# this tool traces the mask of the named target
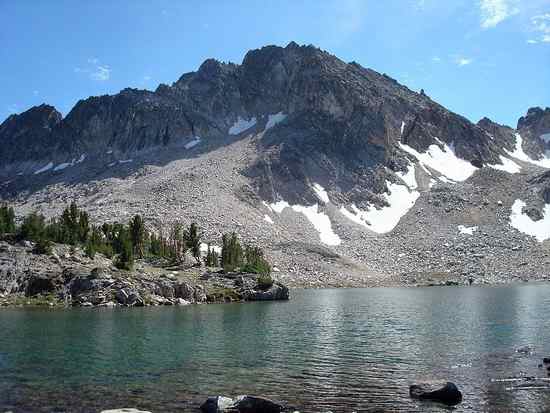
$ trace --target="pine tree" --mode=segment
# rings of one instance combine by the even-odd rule
[[[243,262],[243,252],[237,236],[234,231],[231,235],[225,234],[222,237],[222,266],[225,272],[230,272],[242,266]]]
[[[33,212],[25,217],[21,226],[18,234],[18,238],[24,240],[37,241],[43,238],[45,231],[45,220],[44,216],[39,214],[35,212]]]
[[[199,265],[201,261],[200,240],[201,236],[199,233],[199,229],[196,223],[191,223],[189,229],[186,233],[186,246],[190,249],[193,256]]]
[[[140,215],[136,215],[131,221],[129,225],[132,243],[134,247],[134,252],[141,258],[145,257],[144,256],[146,231],[143,219]]]
[[[170,249],[172,250],[172,254],[169,253],[168,256],[173,255],[173,257],[177,262],[181,262],[184,260],[187,249],[186,237],[187,239],[186,231],[183,230],[183,226],[179,223],[175,223],[172,228],[170,235]]]
[[[132,270],[134,262],[133,247],[128,231],[122,229],[119,233],[118,239],[117,240],[119,249],[119,253],[115,260],[115,266],[120,269],[128,270],[128,271]]]
[[[0,205],[0,234],[9,233],[15,233],[16,228],[15,221],[15,215],[13,207],[9,207],[5,204]]]
[[[90,229],[89,221],[89,217],[88,213],[84,211],[80,211],[79,213],[79,217],[77,227],[77,236],[80,243],[84,243],[87,241]]]
[[[205,265],[209,267],[217,267],[219,264],[219,256],[217,252],[215,249],[210,247],[209,243],[207,249],[207,254],[204,261],[205,261]]]
[[[86,244],[85,251],[86,256],[91,259],[94,259],[96,252],[96,247],[90,239]]]
[[[261,248],[255,247],[246,246],[245,251],[246,260],[246,264],[242,271],[254,273],[266,276],[269,276],[271,272],[271,266],[264,257],[264,254]]]

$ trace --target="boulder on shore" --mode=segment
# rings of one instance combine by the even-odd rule
[[[246,395],[242,395],[234,399],[222,396],[209,397],[200,407],[201,411],[204,413],[279,413],[283,411],[283,406],[271,400],[260,397]]]
[[[409,391],[411,397],[416,399],[436,401],[448,405],[454,405],[459,404],[462,400],[462,394],[454,383],[448,382],[441,387],[441,383],[424,383],[412,385],[410,386]]]
[[[289,300],[289,289],[284,285],[280,283],[276,282],[269,288],[265,290],[244,290],[243,297],[248,301],[260,301],[283,300]]]

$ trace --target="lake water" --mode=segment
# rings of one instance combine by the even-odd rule
[[[0,309],[0,411],[27,412],[96,412],[104,408],[136,407],[158,412],[196,411],[198,405],[209,395],[259,394],[281,401],[303,412],[396,411],[442,412],[449,408],[412,401],[408,395],[408,385],[418,381],[446,378],[456,383],[464,393],[464,402],[454,412],[550,412],[550,383],[542,381],[521,389],[520,382],[502,382],[493,380],[524,375],[546,377],[546,371],[537,367],[544,355],[550,355],[550,285],[527,284],[501,287],[470,287],[307,290],[293,291],[290,302],[206,305],[179,308],[91,309],[50,310],[44,309]],[[534,354],[517,353],[515,349],[528,345],[533,346]]]

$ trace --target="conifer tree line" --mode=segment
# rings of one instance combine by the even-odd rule
[[[52,243],[56,243],[82,247],[89,258],[93,259],[96,253],[101,253],[112,260],[118,269],[132,270],[135,258],[163,258],[173,264],[184,263],[186,255],[190,255],[198,266],[203,264],[209,267],[222,267],[225,272],[241,271],[255,273],[269,277],[271,267],[260,248],[248,246],[242,247],[236,233],[222,235],[221,256],[215,248],[209,244],[204,258],[201,253],[201,240],[203,235],[196,223],[192,223],[186,228],[180,223],[174,223],[166,235],[162,229],[157,233],[148,230],[142,215],[135,215],[126,225],[121,223],[104,223],[100,226],[91,224],[88,213],[79,208],[74,201],[57,217],[47,220],[43,215],[33,212],[24,217],[20,226],[16,225],[14,209],[4,204],[0,206],[0,235],[13,234],[17,240],[26,240],[35,242],[35,252],[43,254],[52,252]]]

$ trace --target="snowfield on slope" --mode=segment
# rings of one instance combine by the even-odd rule
[[[550,157],[544,156],[539,160],[534,160],[525,153],[522,146],[523,144],[523,140],[520,134],[516,133],[515,135],[516,139],[514,151],[511,152],[506,150],[507,154],[519,160],[526,162],[545,168],[550,168]]]
[[[389,193],[385,193],[384,196],[389,206],[378,209],[372,206],[367,210],[362,210],[352,203],[350,212],[345,206],[340,208],[341,213],[349,219],[371,230],[380,234],[389,232],[393,230],[400,220],[414,205],[421,193],[413,190],[411,191],[405,186],[387,182]]]
[[[313,189],[317,196],[322,202],[326,204],[330,202],[328,195],[328,194],[324,188],[320,185],[316,183],[313,185]]]
[[[421,153],[408,145],[399,142],[399,146],[405,151],[417,158],[421,163],[437,171],[450,180],[458,182],[467,180],[477,169],[469,162],[456,156],[452,147],[438,140],[443,149],[439,145],[433,144],[429,146],[427,152]]]
[[[495,169],[507,172],[512,174],[521,172],[521,167],[512,160],[501,155],[500,154],[500,159],[502,164],[489,164],[488,166],[494,169]]]
[[[201,142],[201,138],[197,136],[195,136],[195,137],[184,145],[185,149],[190,149],[194,147],[200,143]]]
[[[473,235],[474,232],[478,230],[478,228],[477,226],[467,227],[463,225],[459,225],[458,228],[459,233],[465,235]]]
[[[535,237],[540,243],[550,238],[550,204],[546,204],[543,213],[543,219],[534,222],[528,215],[523,213],[522,209],[526,206],[525,202],[519,199],[516,199],[511,208],[510,223],[511,226],[524,233]]]
[[[237,120],[231,127],[229,130],[229,134],[232,135],[237,135],[251,128],[256,125],[257,122],[256,117],[253,117],[249,120],[244,119],[239,116]]]
[[[323,243],[330,246],[336,246],[341,244],[341,238],[333,231],[330,219],[326,214],[318,210],[318,204],[314,204],[310,206],[294,205],[290,205],[285,201],[278,201],[267,206],[275,212],[280,214],[285,208],[289,207],[294,211],[303,214],[310,222],[319,234],[320,240]]]
[[[276,114],[272,114],[268,115],[268,120],[265,126],[265,130],[263,131],[266,131],[271,128],[282,122],[286,119],[287,115],[282,112],[280,112]]]
[[[43,167],[39,169],[34,172],[34,175],[40,174],[47,171],[51,170],[54,166],[53,162],[49,162],[48,164]]]

